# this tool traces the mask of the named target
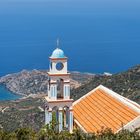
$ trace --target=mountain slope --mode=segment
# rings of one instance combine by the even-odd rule
[[[125,72],[120,73],[112,75],[113,76],[99,75],[85,75],[81,73],[74,73],[71,78],[75,81],[79,81],[77,82],[83,85],[73,90],[72,91],[72,95],[75,100],[86,94],[94,88],[101,84],[115,91],[120,94],[133,100],[139,103],[140,103],[140,65],[137,66],[132,68]],[[37,96],[35,97],[31,97],[14,101],[4,101],[0,102],[0,127],[3,127],[4,129],[9,131],[14,130],[20,127],[32,127],[36,130],[39,130],[42,125],[44,125],[44,120],[45,122],[44,115],[44,95],[34,94]],[[23,72],[16,74],[13,77],[13,74],[7,77],[3,77],[3,84],[7,85],[14,85],[10,83],[15,83],[15,80],[16,81],[18,85],[22,84],[24,80],[24,85],[34,83],[34,82],[36,78],[32,78],[37,76],[38,82],[37,86],[29,86],[25,91],[27,90],[34,91],[34,87],[38,90],[39,86],[41,83],[41,81],[46,81],[44,80],[38,80],[43,76],[39,77],[42,75],[42,71],[39,75],[38,73],[33,76],[33,72],[29,72],[29,76],[25,71],[24,73],[25,75],[23,76]],[[27,87],[22,85],[21,89],[24,90],[24,87],[26,88]],[[43,75],[44,79],[48,78],[47,77],[45,78],[43,73]],[[22,80],[23,77],[26,79]],[[25,76],[27,74],[28,76]]]
[[[138,65],[134,67],[125,72],[120,72],[122,73],[115,74],[111,76],[101,75],[97,75],[89,82],[76,89],[72,90],[72,95],[74,99],[78,99],[79,98],[90,91],[94,88],[101,84],[105,86],[122,95],[139,103],[140,103],[140,65]]]

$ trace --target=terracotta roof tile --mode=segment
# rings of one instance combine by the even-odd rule
[[[136,118],[136,117],[140,115],[134,110],[130,108],[126,105],[118,100],[109,95],[108,93],[100,89],[98,89],[94,91],[94,92],[83,98],[73,106],[74,112],[74,117],[83,128],[88,132],[95,132],[99,131],[103,128],[111,128],[113,132],[117,132],[122,126],[122,125],[126,125],[129,122]]]

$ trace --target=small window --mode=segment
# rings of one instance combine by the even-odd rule
[[[60,71],[60,69],[61,71],[64,67],[63,63],[59,62],[56,64],[56,69]]]

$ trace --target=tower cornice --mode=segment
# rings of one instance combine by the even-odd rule
[[[69,73],[52,73],[48,72],[46,73],[50,76],[69,76],[71,74]]]
[[[48,96],[46,97],[45,98],[48,103],[57,103],[61,102],[59,103],[64,102],[73,102],[75,100],[71,99],[67,99],[59,98],[57,100],[49,99]]]
[[[57,58],[49,57],[49,59],[54,60],[67,60],[69,58],[67,57],[61,58]]]

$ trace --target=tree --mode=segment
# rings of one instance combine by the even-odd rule
[[[36,132],[30,128],[21,128],[19,129],[15,132],[18,140],[37,140]]]

